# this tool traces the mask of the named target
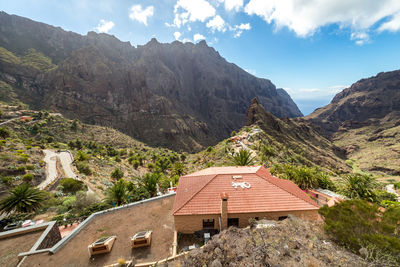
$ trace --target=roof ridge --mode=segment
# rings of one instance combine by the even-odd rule
[[[292,192],[291,192],[285,188],[276,183],[273,179],[272,181],[271,178],[267,176],[268,177],[264,177],[258,174],[258,172],[257,171],[256,175],[262,178],[268,182],[285,191],[299,199],[310,204],[319,208],[318,204],[316,203],[310,198],[310,202],[308,199],[304,199],[298,196]],[[297,186],[293,181],[289,180],[283,179],[276,177],[276,179],[278,179],[293,183],[296,187]],[[271,173],[272,178],[274,178],[274,175],[273,177]],[[300,187],[299,189],[301,190]]]
[[[178,209],[173,211],[173,215],[183,208],[189,201],[193,199],[195,195],[196,195],[204,189],[206,185],[207,185],[219,175],[220,174],[213,174],[213,177],[198,190],[181,205]],[[191,178],[196,177],[205,176],[203,175],[200,175],[196,176],[186,176]],[[181,177],[182,178],[185,176]],[[211,174],[210,176],[212,176]]]

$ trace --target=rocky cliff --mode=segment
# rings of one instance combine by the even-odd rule
[[[355,83],[350,87],[337,94],[333,99],[329,105],[318,109],[305,118],[317,124],[325,131],[330,134],[340,130],[340,127],[349,129],[356,128],[367,125],[380,123],[386,121],[400,120],[400,70],[395,71],[380,73],[374,77],[363,79]]]
[[[253,99],[247,112],[246,121],[246,125],[258,125],[265,133],[262,139],[277,151],[285,151],[287,157],[291,157],[292,163],[299,163],[305,165],[311,165],[322,166],[331,170],[338,170],[342,172],[349,172],[349,167],[345,162],[345,151],[334,145],[331,141],[314,129],[313,125],[302,118],[285,118],[279,119],[263,108],[259,103],[257,99]]]
[[[91,32],[84,36],[24,18],[0,12],[0,46],[5,48],[0,59],[0,80],[17,88],[19,96],[33,107],[55,110],[71,118],[78,118],[85,122],[113,127],[151,145],[191,151],[198,150],[228,136],[230,132],[243,126],[246,110],[251,99],[257,97],[264,108],[278,117],[295,117],[303,115],[285,91],[277,89],[269,80],[257,78],[221,57],[219,53],[202,41],[198,44],[175,42],[168,44],[163,44],[154,39],[143,46],[134,47],[127,43],[122,42],[113,36]],[[36,56],[49,59],[50,66],[43,68],[43,64],[24,64],[23,59],[32,48]]]

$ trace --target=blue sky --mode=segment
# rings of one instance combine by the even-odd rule
[[[38,0],[1,1],[0,10],[29,18],[83,34],[89,31],[105,32],[114,35],[123,41],[130,41],[132,45],[145,44],[154,36],[161,42],[171,42],[175,40],[197,42],[203,38],[225,58],[258,77],[270,79],[276,86],[287,90],[305,115],[317,108],[327,104],[336,93],[360,79],[375,75],[380,72],[400,69],[400,0],[394,0],[211,0],[92,0],[68,0],[60,1]]]

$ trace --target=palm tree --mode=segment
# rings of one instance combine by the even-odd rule
[[[244,149],[240,149],[239,152],[235,153],[232,153],[232,155],[230,157],[231,162],[237,166],[245,166],[252,165],[254,162],[254,157],[251,156],[251,152],[248,152],[250,151]]]
[[[42,207],[42,203],[45,198],[45,193],[39,189],[31,187],[27,184],[23,184],[16,187],[9,192],[9,196],[6,197],[0,201],[0,212],[3,213],[17,212],[20,213],[27,213],[36,211]]]
[[[312,188],[318,186],[318,181],[317,177],[311,168],[301,167],[297,169],[295,169],[294,181],[300,188],[304,190]]]
[[[374,194],[373,190],[376,186],[376,182],[374,178],[373,177],[369,175],[357,174],[350,174],[346,176],[345,175],[344,180],[345,186],[343,192],[346,196],[350,198],[361,199],[372,201],[373,201],[374,198]]]
[[[117,206],[124,204],[128,202],[128,189],[126,183],[123,179],[119,179],[111,188],[108,189],[107,195],[107,199],[109,202],[113,202]]]
[[[163,174],[157,173],[146,173],[142,178],[142,182],[147,191],[149,192],[151,196],[155,196],[157,192],[157,184],[159,181],[162,175]]]
[[[172,167],[171,173],[172,175],[176,175],[180,177],[181,176],[185,173],[185,167],[184,163],[183,163],[179,161],[177,162],[175,162]]]

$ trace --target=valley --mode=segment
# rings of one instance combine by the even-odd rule
[[[161,43],[154,38],[144,45],[133,46],[109,34],[92,32],[82,35],[0,11],[0,203],[1,221],[0,247],[16,236],[35,233],[27,249],[0,252],[0,263],[5,264],[7,257],[17,260],[21,266],[48,264],[102,266],[152,266],[160,260],[166,266],[246,266],[261,263],[265,266],[399,266],[400,177],[400,70],[380,73],[373,77],[361,79],[337,94],[329,104],[304,117],[288,93],[267,79],[257,77],[225,59],[205,41]],[[154,235],[152,247],[135,250],[130,246],[132,231]],[[89,245],[95,248],[98,242],[110,257],[87,255]]]

